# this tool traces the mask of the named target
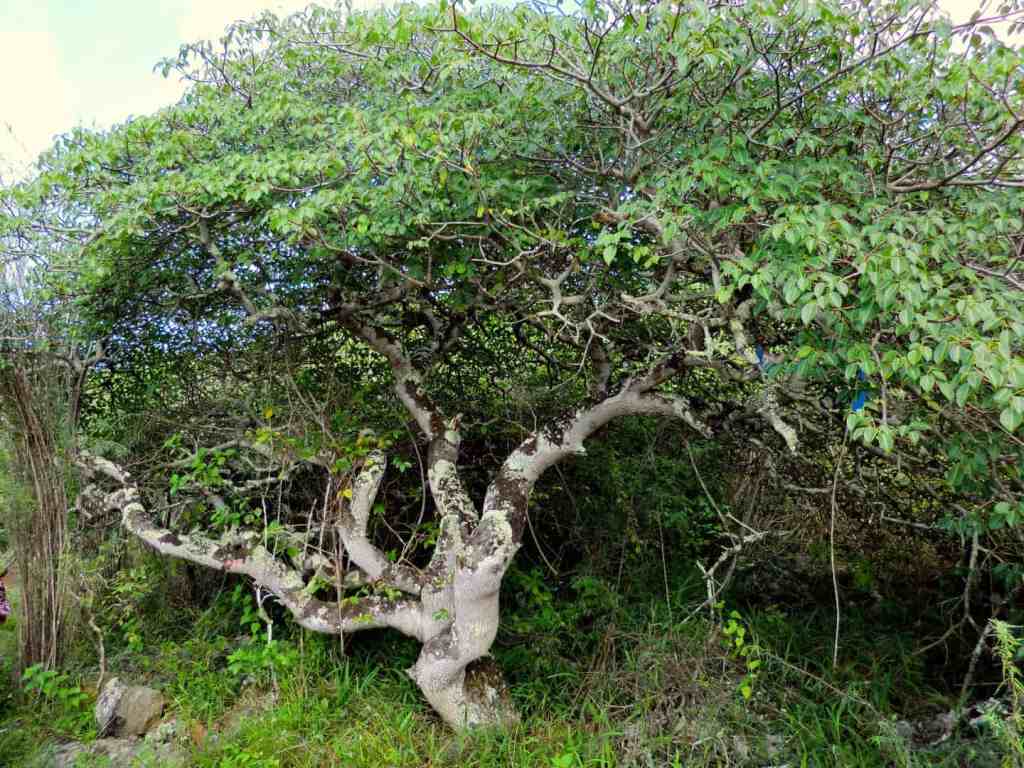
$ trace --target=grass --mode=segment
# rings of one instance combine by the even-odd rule
[[[7,585],[7,595],[12,607],[12,613],[4,624],[0,624],[0,757],[0,765],[19,765],[27,765],[30,757],[39,750],[47,735],[43,729],[26,727],[26,719],[35,722],[36,716],[19,707],[19,693],[15,683],[13,665],[18,653],[17,634],[17,620],[20,601],[20,591],[15,580],[9,579]]]
[[[634,766],[840,766],[847,768],[894,766],[997,766],[1002,757],[996,740],[959,735],[934,748],[911,747],[898,723],[950,707],[948,695],[930,685],[921,661],[910,653],[910,637],[867,612],[846,614],[839,665],[831,667],[831,615],[815,609],[786,614],[771,608],[747,608],[739,613],[746,653],[736,647],[734,636],[701,616],[681,623],[661,600],[646,604],[625,600],[607,608],[585,633],[547,613],[539,627],[511,616],[518,635],[501,639],[496,651],[524,717],[520,726],[504,732],[458,736],[439,723],[403,671],[414,659],[418,646],[387,632],[339,640],[280,628],[285,637],[280,665],[231,671],[232,653],[245,646],[231,608],[220,604],[201,614],[178,618],[176,634],[164,616],[148,622],[143,651],[111,648],[111,673],[159,687],[169,699],[189,765],[204,768],[418,768],[457,765],[467,768],[630,768]],[[7,668],[0,676],[0,765],[32,765],[52,743],[96,736],[77,719],[54,711],[55,703],[18,697]],[[0,663],[9,665],[15,650],[15,625],[0,626]],[[78,670],[84,686],[96,672],[84,666]],[[545,643],[531,642],[531,631],[544,636]]]

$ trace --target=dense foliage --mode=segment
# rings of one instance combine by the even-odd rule
[[[37,238],[62,239],[71,262],[48,282],[54,296],[75,295],[89,306],[90,334],[106,336],[112,360],[238,353],[272,334],[303,331],[302,344],[322,365],[325,349],[340,347],[341,317],[380,308],[384,326],[433,367],[487,366],[472,353],[480,341],[443,338],[470,319],[480,336],[508,332],[544,347],[559,378],[571,378],[581,351],[609,346],[616,377],[677,349],[700,353],[704,328],[713,336],[706,367],[739,354],[722,334],[730,317],[750,315],[748,336],[776,356],[769,380],[795,375],[849,393],[868,390],[867,405],[849,418],[852,437],[885,450],[912,449],[926,433],[929,446],[950,459],[950,483],[1004,503],[999,514],[1018,516],[1015,431],[1024,417],[1019,260],[1019,62],[1015,50],[984,34],[964,49],[957,33],[914,4],[875,5],[870,9],[764,3],[739,8],[594,6],[577,18],[520,9],[467,15],[408,7],[389,15],[339,17],[318,9],[291,20],[235,25],[223,49],[205,44],[184,48],[176,65],[197,82],[182,104],[104,135],[70,134],[49,157],[37,183],[14,191],[6,230]],[[720,401],[720,380],[702,387]],[[439,330],[447,348],[429,349]]]

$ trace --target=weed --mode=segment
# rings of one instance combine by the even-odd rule
[[[991,729],[995,738],[1004,746],[1006,752],[1003,762],[1003,768],[1024,768],[1024,677],[1021,672],[1020,662],[1024,654],[1024,644],[1016,634],[1021,629],[1002,621],[992,620],[992,627],[997,655],[1001,664],[1002,674],[1002,685],[1008,703],[1004,708],[997,703],[989,707],[984,715],[984,721]]]
[[[22,676],[23,687],[35,706],[58,731],[80,734],[88,731],[92,724],[91,712],[88,706],[89,697],[68,673],[45,669],[42,665],[36,664],[25,669]]]

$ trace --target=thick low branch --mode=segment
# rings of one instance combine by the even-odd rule
[[[428,579],[438,584],[450,582],[456,552],[478,519],[478,513],[458,473],[458,459],[461,436],[459,429],[459,418],[445,419],[440,409],[423,390],[421,375],[396,341],[378,330],[357,320],[352,314],[343,316],[345,324],[372,348],[388,360],[393,370],[396,394],[430,441],[427,460],[427,476],[431,492],[438,509],[440,532],[436,549],[427,571]]]
[[[580,410],[563,421],[538,432],[522,443],[505,461],[496,479],[489,488],[484,504],[484,515],[470,542],[468,560],[469,564],[495,568],[506,564],[520,545],[526,521],[527,503],[535,483],[546,470],[566,457],[585,453],[584,442],[596,431],[614,419],[630,415],[655,415],[681,419],[702,436],[709,438],[713,435],[685,397],[646,391],[642,387],[651,377],[645,378],[597,404]]]
[[[371,348],[385,357],[391,365],[395,382],[394,389],[399,399],[414,418],[425,435],[431,440],[444,432],[443,420],[438,409],[428,397],[422,387],[422,377],[398,343],[383,332],[359,321],[354,315],[348,314],[343,317],[346,326],[356,335],[367,343]]]
[[[101,475],[119,487],[106,495],[105,506],[121,509],[123,527],[160,553],[225,572],[245,575],[272,593],[290,611],[301,626],[314,631],[333,634],[373,628],[392,627],[414,638],[422,639],[421,613],[418,601],[407,599],[395,600],[377,596],[332,602],[323,601],[308,595],[301,574],[283,563],[253,538],[230,531],[218,540],[196,534],[179,534],[155,524],[141,502],[140,492],[127,472],[110,461],[84,453],[78,464],[91,479]]]
[[[756,400],[755,410],[784,440],[791,453],[797,453],[799,446],[799,438],[795,429],[780,415],[778,399],[775,389],[777,385],[765,383],[765,389]],[[745,361],[763,371],[761,362],[746,332],[745,321],[749,320],[753,305],[753,300],[748,300],[736,306],[729,321],[729,325],[736,351],[743,357]]]

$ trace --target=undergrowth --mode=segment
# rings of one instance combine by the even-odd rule
[[[738,595],[715,614],[686,617],[685,607],[699,603],[696,582],[684,574],[667,600],[615,598],[592,582],[577,583],[573,598],[535,584],[532,597],[513,611],[496,651],[524,717],[521,725],[506,732],[456,736],[438,721],[403,670],[415,660],[417,644],[383,633],[341,639],[315,635],[278,622],[272,653],[266,653],[266,631],[251,622],[246,592],[227,587],[207,610],[178,616],[175,626],[155,607],[136,624],[142,639],[111,637],[111,668],[120,677],[160,687],[169,700],[185,764],[206,768],[255,768],[489,766],[561,768],[648,766],[1014,766],[1008,734],[1015,725],[958,733],[932,746],[908,730],[908,721],[922,721],[953,706],[950,694],[930,686],[921,659],[912,653],[910,638],[866,612],[846,614],[838,666],[831,665],[831,615],[813,608],[800,613],[745,606]],[[96,671],[85,665],[49,680],[49,690],[18,694],[8,668],[0,677],[0,764],[12,766],[46,765],[47,749],[62,741],[95,739],[91,716]],[[0,659],[8,665],[14,654],[15,622],[0,627]],[[538,600],[551,610],[536,611]]]

